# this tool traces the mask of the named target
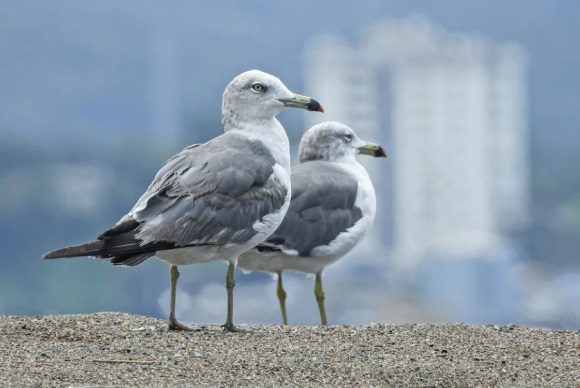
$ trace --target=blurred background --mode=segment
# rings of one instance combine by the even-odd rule
[[[472,324],[515,324],[562,329],[580,329],[580,79],[579,74],[580,4],[573,0],[503,2],[361,0],[354,2],[316,1],[271,2],[121,1],[25,1],[0,1],[0,314],[25,315],[121,311],[165,318],[168,311],[169,266],[152,258],[135,268],[118,268],[97,259],[40,260],[44,251],[93,239],[130,210],[163,162],[187,145],[206,141],[222,132],[220,121],[221,95],[227,83],[240,72],[254,68],[276,74],[292,91],[317,98],[325,107],[324,115],[289,110],[278,115],[293,143],[293,158],[301,135],[312,123],[335,119],[350,125],[365,139],[381,143],[389,154],[388,160],[360,159],[371,173],[378,195],[378,212],[373,232],[352,252],[324,273],[328,318],[332,324],[424,322],[464,322]],[[181,321],[222,323],[226,316],[225,265],[217,263],[181,267],[177,313]],[[274,280],[268,274],[237,272],[235,320],[239,323],[280,323]],[[288,273],[285,278],[289,318],[292,324],[318,324],[313,277]]]

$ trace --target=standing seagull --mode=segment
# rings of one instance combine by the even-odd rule
[[[278,275],[277,291],[284,324],[288,324],[285,305],[286,294],[282,282],[282,270],[293,270],[316,275],[315,294],[319,309],[322,324],[327,325],[321,276],[323,269],[348,253],[365,235],[372,226],[376,209],[376,201],[375,192],[367,171],[355,158],[356,154],[370,155],[376,157],[387,157],[384,149],[376,144],[361,140],[351,128],[338,122],[325,122],[311,127],[303,136],[299,150],[299,164],[292,170],[292,200],[288,211],[281,225],[265,242],[241,255],[238,261],[238,267],[245,270],[256,270],[274,273]]]
[[[285,106],[323,112],[321,105],[315,100],[291,93],[277,77],[252,69],[236,77],[228,84],[223,95],[222,118],[225,133],[206,143],[189,146],[173,157],[161,168],[147,190],[128,213],[114,226],[102,234],[94,241],[53,251],[44,255],[45,259],[86,256],[108,259],[115,265],[135,266],[153,255],[170,264],[171,291],[169,325],[170,330],[190,330],[175,318],[176,284],[179,274],[177,266],[223,259],[229,263],[226,279],[228,302],[225,329],[233,332],[233,289],[235,285],[234,267],[239,255],[265,240],[280,224],[288,208],[290,199],[290,180],[289,141],[284,129],[275,117]]]

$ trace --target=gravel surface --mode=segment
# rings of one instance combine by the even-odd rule
[[[462,324],[433,325],[429,324],[312,327],[298,326],[241,326],[251,333],[224,333],[218,325],[197,325],[195,332],[168,332],[165,322],[152,318],[120,313],[98,313],[100,314],[35,317],[0,316],[0,380],[2,386],[157,386],[414,386],[497,386],[580,387],[580,332],[528,329],[515,326],[470,326]]]

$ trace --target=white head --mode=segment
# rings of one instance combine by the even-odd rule
[[[286,107],[292,107],[323,112],[321,105],[316,101],[308,97],[294,94],[276,77],[258,70],[250,70],[239,75],[232,80],[225,89],[222,102],[222,123],[226,131],[235,128],[236,124],[241,122],[256,121],[271,119]]]
[[[337,122],[329,121],[315,125],[305,132],[301,140],[299,150],[299,155],[300,163],[316,160],[334,161],[338,161],[346,159],[354,159],[357,154],[362,154],[377,157],[385,157],[387,156],[383,148],[376,144],[361,140],[353,130],[344,124]]]

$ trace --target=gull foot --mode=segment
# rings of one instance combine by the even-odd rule
[[[225,332],[247,333],[252,333],[252,330],[242,329],[235,326],[231,323],[227,323],[222,326]]]
[[[175,319],[170,318],[168,321],[168,329],[171,331],[199,331],[199,329],[195,329],[188,326],[182,324]]]

